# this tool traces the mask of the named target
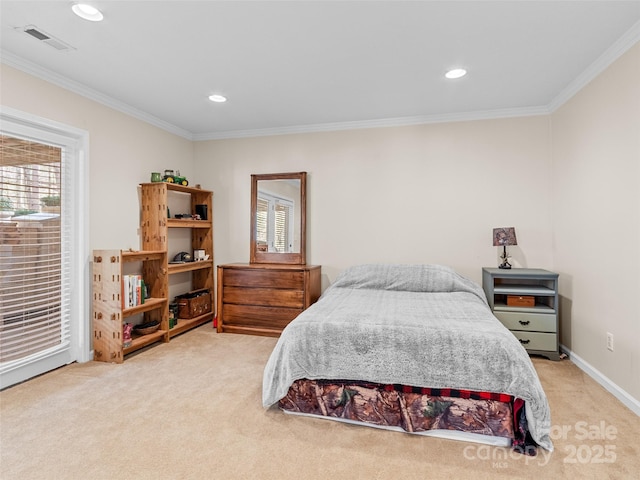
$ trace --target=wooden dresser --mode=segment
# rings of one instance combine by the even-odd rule
[[[228,264],[218,266],[217,297],[218,332],[240,333],[269,336],[279,336],[283,329],[301,312],[317,301],[321,292],[321,267],[309,265],[265,264]]]

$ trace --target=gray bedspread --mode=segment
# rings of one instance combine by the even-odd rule
[[[301,314],[285,328],[265,368],[263,382],[263,406],[269,407],[285,396],[292,383],[299,379],[345,379],[436,388],[450,388],[511,394],[525,401],[525,411],[532,438],[543,448],[551,451],[549,405],[536,372],[526,351],[514,336],[491,313],[481,287],[446,267],[435,265],[361,265],[344,270],[315,304]]]

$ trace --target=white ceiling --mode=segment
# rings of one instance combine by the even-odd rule
[[[71,1],[0,1],[2,62],[41,77],[193,140],[307,131],[549,113],[640,38],[640,1],[203,1],[122,1],[86,0],[103,11],[104,21],[97,23],[82,20],[70,11]],[[29,24],[74,47],[63,53],[23,32]],[[451,81],[442,77],[447,68],[463,65],[469,72],[465,78]],[[214,104],[206,98],[214,92],[229,97],[225,104]]]

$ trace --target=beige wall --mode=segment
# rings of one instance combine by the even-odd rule
[[[194,174],[193,163],[193,143],[149,124],[13,68],[0,64],[0,103],[5,106],[81,129],[89,132],[90,149],[89,153],[90,197],[90,249],[107,248],[137,249],[141,246],[138,234],[139,224],[139,207],[138,184],[150,181],[150,172],[167,168],[178,169],[189,177]]]
[[[482,266],[498,266],[498,249],[491,244],[493,227],[516,226],[519,245],[511,249],[516,266],[552,268],[552,193],[549,126],[548,116],[403,127],[197,142],[195,148],[196,164],[215,191],[215,226],[216,263],[247,262],[249,257],[250,201],[250,174],[301,171],[308,171],[308,263],[323,265],[324,288],[346,266],[365,262],[438,263],[449,265],[480,282]]]
[[[323,265],[323,288],[345,267],[362,262],[443,263],[480,282],[480,267],[498,265],[498,249],[490,245],[492,227],[516,226],[519,245],[510,249],[515,266],[549,268],[560,272],[563,301],[562,342],[592,367],[636,399],[640,399],[639,231],[640,227],[640,131],[640,47],[636,46],[552,116],[543,116],[417,126],[197,142],[191,142],[10,67],[1,65],[0,104],[89,131],[90,137],[90,248],[139,248],[137,184],[148,181],[151,170],[178,169],[192,181],[214,191],[215,263],[246,262],[249,257],[250,174],[257,173],[308,171],[308,263]],[[615,335],[615,352],[605,350],[606,331]]]
[[[552,115],[554,200],[554,266],[560,274],[561,292],[563,299],[562,342],[581,358],[636,399],[640,399],[640,91],[640,44],[637,44],[568,102]],[[606,331],[614,334],[614,352],[606,349]]]

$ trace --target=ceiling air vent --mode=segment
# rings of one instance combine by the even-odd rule
[[[60,51],[65,51],[70,50],[75,48],[61,40],[56,38],[33,25],[29,25],[24,28],[24,32],[36,39]]]

